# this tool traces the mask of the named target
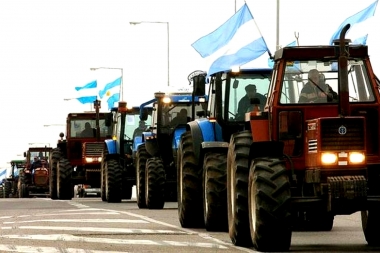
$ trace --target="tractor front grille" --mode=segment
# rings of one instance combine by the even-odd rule
[[[101,157],[104,149],[104,144],[101,142],[88,142],[84,144],[84,155],[87,157]]]
[[[365,133],[364,118],[334,118],[330,119],[321,119],[321,150],[330,150],[328,151],[337,150],[361,150],[365,149]]]

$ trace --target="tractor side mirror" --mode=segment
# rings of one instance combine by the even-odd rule
[[[109,127],[112,125],[113,117],[112,113],[107,113],[105,116],[105,124],[108,128]]]
[[[194,96],[204,96],[205,94],[205,89],[206,79],[205,75],[198,75],[193,77],[193,89]]]
[[[145,108],[141,110],[140,113],[140,120],[142,121],[146,121],[148,118],[148,110]]]
[[[239,84],[239,82],[236,78],[233,83],[233,89],[237,89]]]

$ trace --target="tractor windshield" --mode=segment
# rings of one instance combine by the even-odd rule
[[[282,91],[280,101],[281,104],[309,103],[337,103],[339,98],[338,75],[338,64],[336,60],[332,61],[320,61],[314,60],[312,61],[289,61],[287,62],[282,85]],[[375,100],[367,73],[367,70],[362,60],[349,60],[348,65],[348,82],[350,102],[354,103],[363,102],[372,102]]]
[[[235,121],[244,121],[245,113],[252,111],[254,106],[252,99],[257,99],[259,109],[263,111],[265,107],[269,85],[270,84],[271,72],[269,71],[260,71],[262,72],[250,73],[243,73],[236,76],[231,77],[231,79],[225,79],[225,84],[229,81],[230,85],[222,85],[223,92],[222,97],[225,97],[226,101],[224,102],[225,106],[224,110],[228,110],[228,120]],[[225,115],[225,111],[223,111],[221,115]]]
[[[96,120],[94,119],[76,119],[70,121],[70,137],[75,138],[91,137],[95,138],[96,136]],[[104,138],[111,135],[112,133],[112,127],[107,127],[105,123],[105,119],[99,119],[100,133],[100,138]]]

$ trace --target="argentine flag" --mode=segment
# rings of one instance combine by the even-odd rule
[[[269,50],[246,3],[242,8],[238,10],[235,14],[222,25],[211,33],[199,39],[191,45],[202,57],[206,59],[210,66],[207,74],[209,75],[221,71],[229,70],[235,67],[239,67],[258,58]]]
[[[101,100],[106,100],[107,102],[108,107],[109,111],[113,106],[114,108],[114,103],[119,102],[120,98],[120,91],[121,87],[122,77],[120,77],[111,82],[106,84],[103,88],[99,90],[99,96]]]
[[[337,30],[333,35],[330,40],[330,45],[333,45],[333,41],[339,38],[341,31],[347,24],[351,25],[347,33],[346,38],[352,40],[354,44],[365,44],[368,36],[368,28],[372,25],[373,21],[373,17],[375,13],[378,2],[377,0],[366,8],[355,14],[349,17],[339,26]]]
[[[97,81],[95,80],[83,86],[77,87],[75,87],[75,89],[78,93],[77,98],[76,98],[79,102],[83,104],[92,103],[97,99]]]

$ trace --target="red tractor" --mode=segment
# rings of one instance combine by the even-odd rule
[[[50,171],[48,163],[48,159],[52,150],[52,147],[29,147],[28,151],[24,152],[24,156],[26,159],[26,166],[20,173],[18,183],[18,194],[19,198],[23,198],[35,196],[42,196],[46,197],[49,196],[49,177]]]
[[[99,112],[100,105],[100,101],[96,100],[94,104],[95,111],[78,113],[69,113],[66,120],[66,139],[64,139],[64,134],[60,133],[61,138],[58,142],[57,147],[52,150],[49,161],[51,170],[50,178],[49,182],[50,186],[50,195],[51,199],[57,199],[70,200],[74,195],[74,185],[85,184],[95,188],[100,188],[101,184],[101,168],[102,156],[104,148],[104,140],[111,137],[112,131],[112,127],[111,123],[112,117],[112,113],[103,113]]]

